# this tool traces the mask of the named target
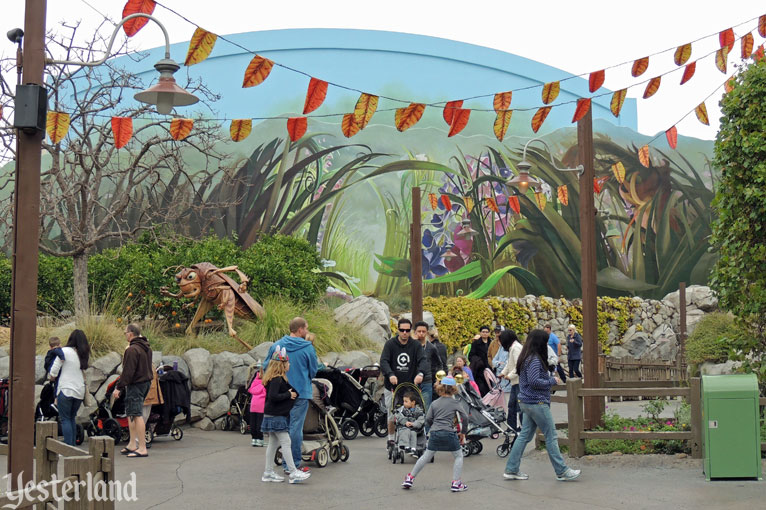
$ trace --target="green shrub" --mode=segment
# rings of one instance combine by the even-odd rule
[[[738,338],[742,333],[735,318],[727,313],[716,312],[707,315],[702,318],[686,341],[686,358],[689,363],[698,364],[709,361],[714,362],[723,362],[727,360],[728,352],[728,341],[734,338]]]
[[[37,304],[38,310],[48,314],[55,314],[65,309],[72,310],[73,304],[72,273],[72,258],[58,257],[40,254],[38,266],[38,292]],[[8,322],[10,313],[11,299],[12,262],[10,258],[0,255],[0,323]]]

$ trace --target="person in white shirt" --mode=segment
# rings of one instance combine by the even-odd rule
[[[64,359],[56,358],[50,370],[50,379],[54,380],[58,376],[57,404],[63,437],[66,444],[74,446],[76,441],[76,425],[75,418],[85,396],[85,383],[83,372],[88,366],[90,353],[90,348],[86,335],[82,330],[76,329],[70,335],[66,346],[62,348]]]
[[[516,371],[517,361],[522,349],[522,345],[519,340],[515,332],[511,330],[504,330],[500,336],[501,343],[510,341],[511,345],[508,349],[508,360],[499,377],[509,380],[511,385],[511,389],[508,404],[508,413],[507,422],[510,427],[517,432],[519,431],[522,417],[518,400],[519,390],[519,377]]]

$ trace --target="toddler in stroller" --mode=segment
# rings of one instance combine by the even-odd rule
[[[398,409],[396,413],[396,432],[395,441],[400,451],[410,453],[413,457],[418,458],[423,449],[425,444],[424,424],[425,426],[425,415],[422,408],[417,405],[415,393],[408,390],[403,397],[403,404]]]

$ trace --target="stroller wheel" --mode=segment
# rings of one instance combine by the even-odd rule
[[[121,428],[119,424],[116,420],[110,418],[105,420],[103,424],[103,434],[104,434],[113,438],[115,442],[115,445],[119,443],[122,437],[122,432]]]
[[[323,468],[328,464],[329,456],[327,451],[324,447],[317,450],[316,459],[316,464],[319,468]]]
[[[466,443],[460,446],[464,457],[466,457],[470,456],[473,452],[473,448],[471,447],[471,443]]]
[[[120,433],[121,431],[120,441],[124,442],[128,442],[130,439],[130,432],[129,428],[121,427]]]
[[[84,442],[85,436],[85,431],[82,425],[78,424],[76,426],[76,445],[80,445]]]
[[[174,426],[171,432],[171,437],[172,435],[173,439],[177,441],[182,439],[183,437],[183,431],[180,427]]]
[[[491,439],[495,440],[499,438],[499,433],[496,432],[490,435]]]
[[[373,418],[369,417],[361,424],[360,431],[363,435],[369,437],[374,433],[374,423]]]
[[[154,436],[153,431],[150,430],[146,430],[145,433],[145,441],[147,445],[151,444],[154,438]]]
[[[283,461],[282,452],[281,453],[281,448],[280,446],[275,454],[274,461],[275,465],[281,465]]]
[[[387,417],[385,413],[376,414],[374,429],[375,434],[382,439],[388,435],[388,430]]]
[[[510,444],[504,442],[497,447],[496,451],[497,455],[501,458],[503,458],[507,457],[510,451]]]
[[[355,420],[351,419],[345,419],[341,424],[341,433],[345,439],[350,440],[355,439],[358,435],[359,431],[359,427]]]
[[[240,419],[239,429],[241,434],[243,435],[247,433],[248,428],[248,424],[247,423],[244,419]]]
[[[340,447],[337,445],[333,445],[335,446],[331,446],[329,456],[330,456],[330,460],[334,463],[338,462],[340,459]]]
[[[340,450],[340,461],[345,462],[347,461],[350,455],[350,453],[349,449],[346,445],[342,444],[341,444],[339,448]]]
[[[479,441],[475,441],[474,444],[474,454],[479,454],[482,452],[483,448],[483,443],[482,443]]]

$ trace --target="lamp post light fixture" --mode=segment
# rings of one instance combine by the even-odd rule
[[[546,142],[540,138],[532,138],[524,145],[522,153],[522,160],[516,166],[518,170],[519,174],[508,182],[508,185],[518,188],[523,194],[530,188],[528,187],[537,188],[541,187],[541,182],[530,176],[530,170],[532,166],[526,159],[527,152],[529,145],[533,142],[540,142],[546,149],[549,153],[551,164],[556,171],[567,172],[577,172],[579,178],[584,172],[586,168],[581,164],[573,168],[560,168],[556,166],[550,148]]]

